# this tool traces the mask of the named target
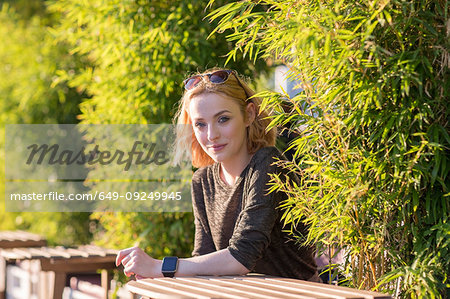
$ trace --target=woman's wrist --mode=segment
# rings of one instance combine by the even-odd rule
[[[162,260],[157,259],[155,262],[156,271],[155,272],[155,276],[152,278],[160,278],[164,277],[162,273]]]
[[[148,268],[147,267],[148,271],[147,273],[144,272],[140,274],[135,274],[135,278],[137,279],[154,278],[160,278],[164,277],[161,271],[162,265],[162,260],[152,258],[152,260],[151,264]]]

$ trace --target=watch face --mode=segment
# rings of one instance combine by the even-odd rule
[[[177,264],[178,258],[176,257],[165,257],[163,260],[162,268],[162,272],[175,272],[177,269]]]

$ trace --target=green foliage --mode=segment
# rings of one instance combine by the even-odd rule
[[[40,21],[44,21],[44,22],[48,20],[48,16],[44,4],[44,0],[0,0],[0,6],[7,5],[12,8],[15,12],[17,18],[17,16],[24,20],[28,20],[33,18],[39,16]]]
[[[97,212],[92,215],[92,218],[99,220],[102,225],[95,234],[102,237],[98,240],[98,245],[112,246],[115,248],[122,249],[133,246],[138,246],[146,250],[146,252],[155,258],[162,258],[168,255],[185,256],[189,256],[193,249],[193,244],[194,224],[192,213],[138,213],[134,212],[130,213],[105,213]]]
[[[289,96],[272,92],[261,93],[266,108],[275,110],[272,126],[294,123],[292,128],[300,135],[291,145],[296,152],[296,161],[283,165],[300,175],[302,183],[298,186],[279,177],[273,176],[273,189],[282,190],[290,194],[289,200],[283,203],[285,221],[291,224],[303,219],[312,227],[306,241],[317,242],[323,246],[340,246],[347,250],[349,258],[344,268],[353,287],[380,290],[412,297],[445,297],[445,288],[448,288],[449,250],[449,149],[450,145],[448,115],[449,82],[448,77],[449,21],[447,1],[242,1],[230,3],[210,13],[209,20],[218,20],[217,32],[228,31],[227,39],[236,45],[228,54],[230,61],[240,52],[254,60],[258,58],[280,62],[290,66],[290,77],[302,81],[303,92],[288,100],[294,103],[290,113],[283,113],[280,105]]]
[[[4,213],[4,211],[0,211],[0,214],[5,221],[1,224],[1,230],[23,230],[33,232],[45,237],[50,245],[75,246],[90,243],[96,225],[95,221],[90,219],[90,213],[84,213],[78,212],[74,213],[58,212],[12,212]]]
[[[67,84],[55,82],[56,70],[61,69],[68,69],[75,68],[78,62],[76,58],[67,54],[67,48],[60,44],[56,44],[44,25],[52,21],[34,14],[40,12],[41,1],[33,1],[25,14],[19,13],[4,3],[1,7],[0,16],[0,38],[2,42],[0,46],[0,125],[0,144],[4,149],[4,124],[11,123],[25,123],[29,124],[52,123],[76,123],[76,115],[80,113],[78,106],[83,96],[74,89],[67,86]],[[89,242],[91,235],[89,228],[89,213],[5,213],[4,208],[4,186],[5,182],[4,167],[1,167],[0,203],[1,207],[0,212],[0,229],[23,229],[42,234],[53,244],[70,245]],[[4,166],[4,150],[0,155],[0,164]],[[27,4],[23,1],[13,4],[18,8]]]
[[[189,72],[222,65],[226,58],[219,56],[231,49],[231,44],[221,37],[206,38],[213,27],[206,21],[202,21],[205,15],[205,3],[198,1],[110,1],[59,0],[48,2],[50,11],[54,14],[61,16],[60,21],[51,31],[57,40],[68,45],[70,52],[82,57],[84,64],[81,68],[58,71],[58,82],[66,82],[70,86],[86,92],[91,97],[81,104],[81,122],[88,124],[129,124],[170,123],[175,111],[175,105],[181,97],[183,90],[182,81]],[[96,213],[93,217],[100,224],[94,237],[98,244],[119,249],[137,245],[147,249],[148,253],[155,257],[161,257],[168,254],[187,256],[191,254],[193,241],[193,221],[191,213]],[[233,65],[237,70],[246,69],[246,74],[264,68],[265,63],[261,62],[255,66],[240,62]],[[96,189],[103,183],[98,183]]]
[[[76,123],[76,115],[81,112],[78,107],[82,97],[78,92],[65,84],[56,82],[55,77],[58,69],[67,69],[76,68],[76,60],[66,52],[68,48],[55,44],[54,40],[45,27],[41,25],[41,20],[38,16],[26,21],[20,19],[14,10],[4,4],[0,13],[0,21],[2,25],[0,29],[0,35],[3,41],[0,46],[0,64],[2,68],[0,86],[2,100],[0,104],[0,123]]]
[[[227,52],[228,44],[224,38],[213,38],[205,40],[212,26],[201,19],[205,16],[203,2],[181,1],[107,1],[50,1],[50,10],[63,16],[61,23],[54,32],[55,36],[71,46],[71,52],[85,56],[87,66],[72,73],[67,71],[59,73],[59,79],[68,81],[70,85],[87,91],[93,97],[81,105],[83,123],[155,123],[170,122],[174,112],[174,106],[181,97],[183,80],[187,74],[200,68],[211,67],[223,64],[224,58],[219,56],[222,49]]]

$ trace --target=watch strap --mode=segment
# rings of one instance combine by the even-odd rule
[[[162,272],[162,273],[164,277],[168,277],[173,278],[175,274],[175,272]]]

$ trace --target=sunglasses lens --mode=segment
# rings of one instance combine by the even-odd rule
[[[196,86],[202,79],[201,80],[201,76],[194,76],[188,79],[184,82],[185,86],[185,89],[189,90]]]
[[[211,74],[209,80],[213,83],[222,83],[226,81],[228,79],[229,73],[225,71],[218,71]]]
[[[203,76],[208,76],[210,82],[216,84],[220,84],[225,82],[228,78],[232,71],[222,70],[224,71],[217,71],[210,74],[204,75],[196,75],[189,78],[184,81],[184,85],[186,90],[189,90],[193,88],[201,81],[202,81]]]

